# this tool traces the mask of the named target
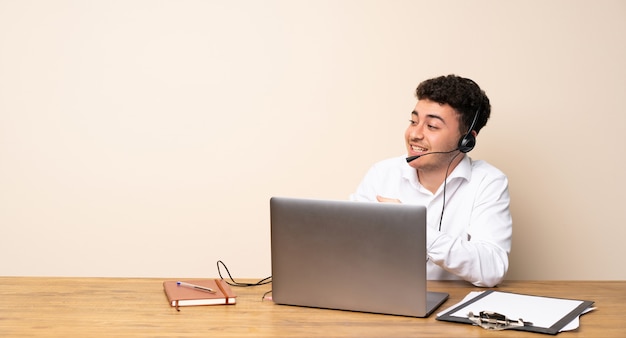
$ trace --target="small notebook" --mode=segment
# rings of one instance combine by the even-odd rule
[[[232,305],[236,303],[236,296],[227,283],[221,279],[198,279],[194,280],[184,280],[184,283],[200,286],[204,288],[210,288],[216,292],[212,293],[180,285],[178,281],[167,281],[163,282],[163,287],[170,306],[177,308],[181,306],[219,305]]]

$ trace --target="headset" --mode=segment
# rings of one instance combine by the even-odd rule
[[[472,132],[476,124],[480,111],[481,107],[484,102],[484,98],[482,98],[474,117],[472,122],[467,132],[459,141],[457,149],[462,153],[467,153],[475,147],[476,143],[476,139]],[[481,90],[477,83],[470,79],[465,79],[469,82]]]
[[[457,148],[460,152],[464,153],[468,153],[470,151],[475,147],[476,143],[476,139],[472,132],[474,128],[478,118],[480,111],[480,106],[476,112],[472,122],[467,132],[460,140]]]

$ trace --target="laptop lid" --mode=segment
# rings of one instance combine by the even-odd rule
[[[271,227],[272,296],[275,303],[282,304],[398,315],[421,317],[426,317],[447,299],[447,293],[428,293],[426,289],[426,210],[425,206],[343,201],[318,200],[274,197],[270,201]]]

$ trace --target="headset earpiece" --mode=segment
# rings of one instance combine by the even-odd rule
[[[458,147],[458,150],[463,153],[467,153],[472,150],[475,146],[476,142],[476,139],[474,135],[470,132],[460,139]]]
[[[475,147],[476,143],[476,138],[472,132],[475,126],[478,117],[480,112],[480,107],[476,112],[472,122],[467,132],[459,141],[458,150],[463,153],[467,153]]]

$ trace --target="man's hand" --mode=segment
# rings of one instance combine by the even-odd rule
[[[388,198],[377,195],[376,197],[378,202],[385,203],[403,203],[398,199]]]

